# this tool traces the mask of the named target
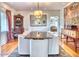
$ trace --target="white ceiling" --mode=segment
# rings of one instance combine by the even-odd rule
[[[36,10],[37,8],[37,3],[35,2],[7,2],[5,3],[16,10],[22,10],[20,11],[29,10]],[[44,10],[59,10],[65,6],[68,2],[39,2],[39,9]]]

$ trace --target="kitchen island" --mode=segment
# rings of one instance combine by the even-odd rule
[[[31,32],[24,38],[30,40],[30,57],[48,57],[48,39],[52,39],[53,38],[49,36],[47,32],[35,32],[37,31],[33,32],[35,31]]]

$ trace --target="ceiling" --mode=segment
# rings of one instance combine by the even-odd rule
[[[24,11],[25,10],[31,10],[29,11],[34,10],[38,9],[37,6],[37,2],[5,2],[5,3],[16,10]],[[44,10],[59,10],[65,6],[68,2],[39,2],[39,9]]]

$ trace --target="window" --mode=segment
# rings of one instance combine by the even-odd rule
[[[6,13],[2,11],[0,11],[1,19],[1,32],[9,31],[8,30],[8,21],[6,17]]]

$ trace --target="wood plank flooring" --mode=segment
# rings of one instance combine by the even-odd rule
[[[74,43],[73,42],[69,42],[67,45],[65,42],[66,39],[62,39],[60,46],[71,56],[74,57],[79,57],[79,48],[76,53],[75,51],[74,46]]]
[[[1,47],[1,56],[8,56],[16,49],[18,45],[18,41],[16,40],[17,41],[13,41],[2,46]]]
[[[9,56],[17,47],[18,46],[18,41],[12,41],[12,42],[6,44],[4,46],[1,46],[1,52],[3,53],[1,54],[2,56]],[[60,41],[60,45],[65,50],[66,53],[68,53],[69,55],[73,57],[79,57],[79,49],[77,53],[74,51],[74,47],[73,44],[70,44],[70,46],[66,45],[65,43],[64,40],[62,42]],[[71,47],[70,47],[71,46]]]

